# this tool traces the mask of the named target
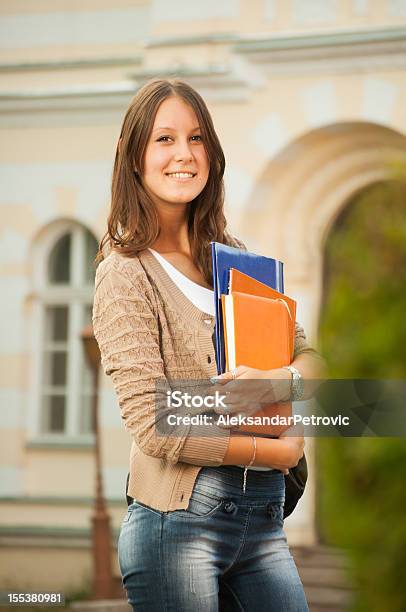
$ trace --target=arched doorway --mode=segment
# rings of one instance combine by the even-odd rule
[[[298,301],[298,319],[303,325],[311,344],[319,345],[319,323],[323,290],[323,267],[324,247],[331,228],[346,204],[361,190],[375,183],[392,178],[394,163],[406,163],[406,137],[387,127],[365,122],[350,122],[330,125],[313,130],[296,139],[281,151],[267,166],[249,197],[238,223],[242,231],[238,232],[253,250],[282,260],[285,265],[285,291]],[[316,521],[316,466],[313,440],[308,438],[306,446],[310,474],[306,493],[296,511],[286,522],[287,531],[292,544],[312,545],[318,541]]]

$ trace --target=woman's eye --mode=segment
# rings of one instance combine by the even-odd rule
[[[170,142],[172,139],[172,137],[163,135],[157,139],[157,142]],[[191,137],[190,140],[194,142],[202,142],[202,138],[201,135],[195,135]]]

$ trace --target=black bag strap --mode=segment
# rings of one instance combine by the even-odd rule
[[[127,474],[126,482],[126,486],[125,490],[127,503],[127,506],[131,505],[133,502],[134,501],[133,498],[128,495],[128,489],[129,483],[130,473]]]

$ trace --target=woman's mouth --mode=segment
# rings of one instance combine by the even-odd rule
[[[179,180],[185,180],[192,179],[195,177],[197,173],[185,172],[174,172],[172,173],[166,173],[166,176]]]

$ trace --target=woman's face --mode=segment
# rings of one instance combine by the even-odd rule
[[[159,106],[145,154],[144,165],[143,183],[156,205],[165,204],[185,204],[190,202],[201,193],[205,186],[209,175],[209,160],[202,139],[199,124],[193,108],[179,97],[174,96],[164,100]]]

